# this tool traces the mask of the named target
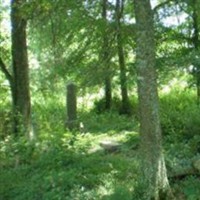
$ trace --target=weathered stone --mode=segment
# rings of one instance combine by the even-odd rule
[[[102,140],[99,144],[105,151],[110,152],[114,152],[119,150],[121,146],[121,144],[115,141],[107,140],[103,141]]]
[[[66,126],[69,130],[73,130],[78,128],[79,124],[78,126],[77,117],[77,106],[76,91],[77,89],[75,84],[73,83],[69,83],[67,86],[67,103],[66,101],[67,107],[67,117]]]

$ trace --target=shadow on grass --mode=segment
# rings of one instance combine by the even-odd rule
[[[117,113],[113,112],[109,112],[101,114],[97,114],[93,112],[88,112],[90,113],[81,113],[80,116],[80,122],[82,122],[84,126],[84,130],[85,132],[96,133],[112,133],[124,131],[137,131],[138,129],[138,121],[132,116],[120,115]]]
[[[65,200],[86,199],[86,200],[99,199],[113,191],[116,184],[122,184],[131,185],[130,182],[137,178],[137,174],[132,172],[137,170],[137,160],[135,159],[135,155],[130,156],[126,156],[124,152],[114,153],[110,154],[103,151],[98,151],[88,154],[88,146],[81,145],[77,140],[73,146],[68,146],[58,139],[57,142],[53,141],[48,141],[48,143],[39,144],[33,149],[31,153],[27,154],[28,150],[28,145],[23,150],[19,149],[13,155],[11,151],[5,158],[5,166],[1,166],[0,181],[0,195],[2,199],[7,200],[15,199],[16,200],[31,200],[35,199],[54,200],[61,199]],[[17,163],[16,165],[16,159],[18,159]]]

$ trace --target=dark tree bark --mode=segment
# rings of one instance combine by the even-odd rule
[[[12,56],[13,78],[14,82],[13,87],[13,104],[14,122],[13,126],[15,135],[19,135],[24,132],[27,136],[32,137],[31,133],[31,105],[30,101],[29,80],[29,76],[28,57],[27,53],[26,32],[26,28],[27,22],[25,18],[21,9],[23,5],[26,1],[24,0],[11,0],[11,22],[12,28],[11,32],[12,42]]]
[[[102,56],[102,60],[105,70],[105,110],[109,110],[111,109],[112,99],[112,87],[111,82],[110,65],[110,60],[109,43],[108,35],[107,22],[107,0],[102,0],[102,18],[104,21],[106,25],[106,29],[104,30],[103,39]]]
[[[119,61],[120,73],[120,81],[121,91],[122,103],[120,113],[123,114],[130,114],[130,105],[128,95],[127,85],[126,66],[124,53],[123,42],[122,34],[121,29],[121,22],[123,15],[124,0],[116,0],[116,25],[117,43],[118,57]]]
[[[146,200],[151,199],[159,200],[160,199],[169,199],[170,190],[162,148],[162,138],[160,124],[159,113],[158,96],[156,79],[155,60],[155,47],[154,36],[153,15],[150,4],[150,0],[134,0],[134,7],[135,11],[137,32],[136,34],[137,38],[136,43],[137,47],[136,52],[136,66],[137,72],[138,94],[139,99],[140,119],[140,129],[141,141],[140,145],[141,161],[141,176],[140,178],[144,189],[143,193]]]
[[[111,79],[109,75],[108,74],[105,76],[109,76],[105,78],[105,110],[111,110],[112,104],[112,90]]]

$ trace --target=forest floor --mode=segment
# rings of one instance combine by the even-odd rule
[[[2,141],[0,145],[1,160],[0,167],[0,199],[5,200],[98,200],[140,200],[140,197],[135,194],[139,178],[138,173],[139,168],[138,159],[138,150],[139,144],[138,125],[137,121],[132,118],[110,113],[98,115],[89,113],[83,115],[80,119],[84,125],[84,129],[80,132],[75,132],[63,131],[60,126],[56,121],[50,126],[44,123],[37,127],[37,131],[41,131],[41,135],[35,143],[28,143],[22,138],[17,141],[9,136]],[[189,165],[191,157],[194,157],[194,150],[191,149],[196,139],[189,141],[181,140],[175,136],[168,135],[164,137],[164,150],[168,172],[175,168]],[[199,176],[192,175],[169,180],[177,200],[200,200],[200,181]]]

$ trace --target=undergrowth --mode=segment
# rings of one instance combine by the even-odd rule
[[[131,200],[140,198],[137,184],[139,179],[138,172],[139,168],[138,163],[138,144],[139,144],[137,112],[131,117],[120,115],[116,112],[109,112],[98,114],[93,110],[79,113],[79,121],[84,125],[84,129],[80,132],[70,132],[64,129],[65,119],[65,106],[61,103],[55,104],[56,101],[51,100],[43,104],[35,103],[33,107],[33,116],[34,128],[36,135],[36,140],[30,143],[23,138],[14,139],[10,133],[2,134],[0,145],[0,199],[7,200],[37,200],[35,199],[47,200]],[[161,96],[160,104],[161,112],[161,122],[164,139],[163,143],[165,156],[169,173],[171,169],[189,165],[190,159],[200,154],[200,134],[199,136],[200,113],[199,109],[195,102],[193,93],[172,91],[170,94]],[[199,187],[200,183],[199,178],[194,176],[188,176],[183,179],[170,182],[177,199],[184,200],[198,200],[200,193]],[[101,149],[99,145],[100,140],[109,140],[119,141],[122,145],[119,152],[108,153]],[[5,131],[4,122],[4,118],[2,116],[1,132]],[[136,100],[132,100],[135,110],[137,110]],[[8,113],[8,107],[0,111]],[[9,121],[9,115],[5,119]]]

